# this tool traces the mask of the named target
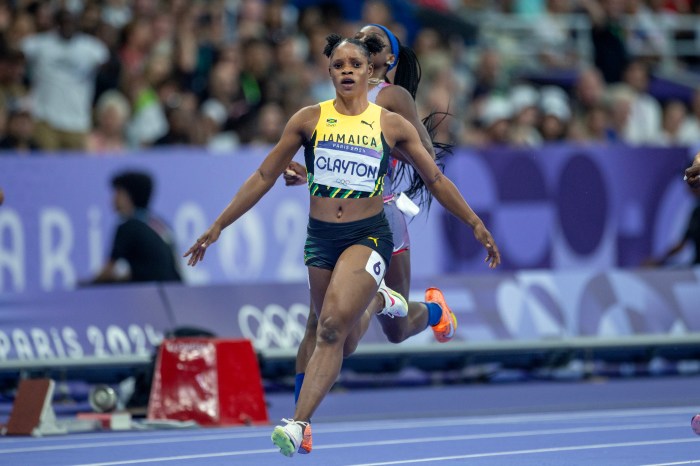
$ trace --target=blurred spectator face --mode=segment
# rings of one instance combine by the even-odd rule
[[[136,20],[125,27],[126,42],[126,46],[141,51],[148,51],[152,46],[153,37],[150,23],[147,20],[142,19]]]
[[[14,84],[22,82],[26,71],[26,63],[24,55],[20,50],[8,50],[0,59],[0,83],[5,84]]]
[[[598,105],[589,109],[585,116],[585,128],[590,138],[594,140],[601,140],[605,139],[605,134],[608,124],[607,120],[608,116],[607,112],[604,106]]]
[[[239,47],[235,44],[224,45],[220,50],[218,63],[230,63],[238,68],[241,64]]]
[[[285,116],[283,110],[279,105],[270,103],[263,106],[260,111],[258,119],[258,130],[262,141],[274,144],[278,142],[284,129],[285,121]]]
[[[244,47],[244,54],[243,61],[245,69],[257,78],[262,78],[266,77],[274,62],[274,56],[272,47],[264,41],[254,40],[246,47]]]
[[[590,107],[596,105],[601,102],[604,96],[604,83],[601,75],[596,69],[587,69],[582,72],[576,86],[576,95],[579,102],[585,107]]]
[[[664,110],[663,121],[663,128],[668,134],[675,135],[678,133],[687,113],[685,105],[681,101],[675,100],[671,100],[666,106]]]
[[[265,3],[260,0],[242,0],[239,11],[239,18],[242,19],[262,23],[265,17]]]
[[[8,28],[12,20],[12,12],[10,2],[4,2],[0,4],[0,31],[6,31]]]
[[[85,33],[94,35],[96,32],[101,22],[101,11],[99,5],[96,3],[88,3],[83,10],[80,16],[79,23],[79,29]]]
[[[36,7],[33,12],[34,20],[36,27],[36,31],[41,32],[49,31],[54,27],[55,23],[54,7],[53,2],[44,1],[35,3]]]
[[[441,40],[438,32],[433,29],[425,28],[419,31],[415,40],[414,49],[417,56],[426,56],[433,51],[441,48]]]
[[[621,131],[625,128],[631,111],[631,101],[625,98],[613,98],[610,104],[610,120],[612,125],[616,130]]]
[[[20,110],[22,111],[13,112],[10,116],[7,125],[7,134],[16,138],[20,141],[25,142],[29,141],[32,137],[34,127],[34,123],[31,114],[26,110]]]
[[[220,62],[215,65],[211,72],[209,82],[209,90],[211,95],[217,98],[222,102],[225,103],[231,98],[236,91],[238,84],[238,78],[239,70],[233,63],[227,62]]]
[[[159,6],[159,0],[134,0],[132,8],[134,13],[134,17],[151,17],[157,14]]]
[[[124,129],[128,116],[116,105],[108,105],[102,110],[97,119],[97,123],[100,130],[105,133],[111,135],[118,135],[123,134]]]
[[[514,124],[521,126],[536,126],[539,121],[539,110],[537,106],[539,95],[538,91],[534,87],[527,85],[520,85],[514,87],[511,91],[509,98],[511,104],[513,108],[514,116]]]
[[[625,0],[623,8],[624,8],[626,14],[631,14],[629,15],[635,14],[639,11],[640,3],[638,0]]]
[[[189,138],[190,130],[192,120],[191,115],[193,114],[183,107],[177,107],[179,108],[170,109],[167,114],[170,131],[173,134],[184,137],[185,139]]]
[[[562,139],[564,137],[566,128],[566,122],[561,119],[557,116],[552,114],[546,114],[543,118],[541,128],[541,133],[544,140],[549,141],[554,141]]]
[[[547,0],[547,9],[550,13],[555,14],[567,14],[570,10],[570,0]]]
[[[364,3],[362,10],[362,19],[365,24],[379,24],[388,27],[392,24],[393,21],[391,11],[386,3],[380,0],[369,0]]]
[[[260,0],[243,0],[239,8],[238,23],[238,34],[240,38],[247,39],[259,38],[263,37],[266,32],[264,21],[265,19],[265,4]]]
[[[488,49],[483,51],[480,57],[477,73],[483,81],[490,82],[495,81],[498,77],[501,66],[500,56],[496,50]]]
[[[69,11],[65,10],[60,10],[56,15],[56,23],[58,30],[60,36],[64,39],[68,40],[72,38],[75,33],[77,29],[77,24],[76,20],[73,15]]]
[[[269,2],[265,11],[265,24],[268,29],[269,30],[276,33],[285,29],[285,17],[284,2],[278,0]]]
[[[316,6],[311,6],[301,10],[299,22],[299,27],[303,33],[309,36],[315,29],[323,24],[323,17],[320,9]]]
[[[607,15],[612,18],[618,18],[624,13],[625,5],[625,0],[601,0],[602,7]]]
[[[119,30],[113,26],[105,22],[100,22],[95,32],[96,37],[99,39],[112,51],[116,50],[118,46],[119,40]]]
[[[164,13],[160,13],[154,17],[151,26],[151,32],[155,41],[166,40],[172,37],[175,29],[173,17],[169,14]]]
[[[649,80],[646,66],[640,62],[631,62],[624,73],[624,81],[634,89],[639,92],[645,92],[647,89]]]
[[[284,69],[292,68],[297,65],[301,64],[301,55],[299,51],[297,42],[291,37],[288,37],[277,44],[275,51],[275,57],[278,66]]]
[[[165,81],[170,77],[173,69],[173,63],[169,56],[162,54],[158,54],[151,57],[147,63],[145,72],[148,82],[155,86],[156,86]]]
[[[34,20],[32,16],[26,13],[18,13],[10,24],[6,36],[8,45],[13,48],[19,48],[21,41],[25,38],[35,33],[36,29]]]

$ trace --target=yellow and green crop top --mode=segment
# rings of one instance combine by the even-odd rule
[[[321,113],[310,141],[304,144],[308,186],[312,196],[338,198],[360,198],[381,196],[388,165],[390,150],[381,130],[380,119],[382,108],[371,102],[362,114],[352,116],[341,114],[336,111],[332,99],[320,103]]]

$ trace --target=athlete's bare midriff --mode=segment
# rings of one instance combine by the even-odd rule
[[[326,222],[333,223],[342,223],[360,220],[371,217],[380,213],[383,209],[383,200],[382,196],[377,196],[368,198],[352,199],[324,198],[312,196],[310,203],[310,216],[315,219]]]

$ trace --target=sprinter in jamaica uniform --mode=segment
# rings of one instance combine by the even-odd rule
[[[392,231],[394,246],[391,260],[385,278],[386,288],[380,285],[380,292],[371,302],[358,324],[358,333],[366,330],[372,318],[376,317],[389,342],[397,344],[430,328],[436,340],[442,344],[451,341],[457,333],[457,319],[449,307],[441,290],[434,286],[427,288],[423,301],[408,301],[411,278],[411,247],[406,215],[415,216],[415,210],[407,211],[399,207],[402,196],[415,200],[422,208],[429,208],[430,196],[422,179],[410,166],[390,158],[388,172],[384,179],[384,211]],[[386,27],[378,24],[364,25],[355,35],[356,39],[364,40],[369,37],[377,37],[384,45],[381,51],[371,56],[373,73],[369,81],[368,101],[406,118],[416,128],[424,146],[439,166],[443,157],[451,152],[451,145],[431,140],[433,134],[446,115],[439,112],[431,114],[421,120],[416,107],[415,100],[422,74],[420,64],[413,50],[401,44],[397,37]],[[295,390],[294,395],[296,403],[302,387],[307,364],[315,348],[318,321],[316,311],[311,300],[304,336],[298,346],[295,367]],[[283,176],[287,186],[306,184],[306,168],[293,160]],[[355,351],[354,342],[360,340],[353,335],[345,341],[344,354],[348,355]],[[393,70],[393,84],[387,76]],[[406,310],[400,307],[408,300]],[[373,126],[372,122],[365,121],[365,125]],[[390,305],[394,297],[396,304]],[[405,193],[399,192],[399,186]]]
[[[310,197],[309,238],[306,249],[311,297],[319,314],[316,346],[308,364],[304,382],[294,415],[273,429],[272,440],[283,455],[292,456],[296,451],[310,452],[312,445],[310,419],[334,383],[340,371],[345,342],[353,333],[368,304],[375,296],[386,271],[392,248],[391,232],[383,215],[382,185],[384,160],[393,146],[400,150],[399,156],[419,173],[434,198],[458,219],[472,228],[475,237],[487,251],[486,260],[491,268],[500,264],[500,253],[490,233],[453,184],[439,169],[422,144],[416,129],[401,116],[370,104],[367,97],[369,79],[373,70],[369,56],[382,49],[381,42],[372,38],[362,41],[331,35],[328,39],[329,73],[337,94],[331,105],[340,118],[335,125],[349,125],[353,132],[366,121],[371,124],[370,131],[380,130],[377,149],[354,144],[352,150],[343,151],[328,140],[322,145],[317,133],[319,126],[332,123],[321,120],[323,105],[304,107],[289,120],[279,141],[255,172],[248,178],[214,222],[184,254],[192,267],[204,259],[207,248],[218,239],[222,231],[255,205],[274,184],[302,145],[307,151],[306,160],[315,164],[307,167],[310,188],[319,187]],[[340,158],[330,167],[348,167],[351,161],[368,166],[367,172],[339,173],[315,163],[321,157]],[[331,227],[341,231],[350,230],[354,239],[344,238],[346,248],[331,255],[327,249]],[[355,118],[361,119],[358,125],[353,124]]]

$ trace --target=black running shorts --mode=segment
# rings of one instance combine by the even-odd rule
[[[325,222],[309,217],[307,232],[307,238],[304,249],[304,257],[305,265],[332,270],[341,254],[349,247],[357,244],[364,245],[377,252],[384,260],[388,269],[393,249],[392,233],[385,215],[383,211],[375,216],[353,222],[337,223]]]

